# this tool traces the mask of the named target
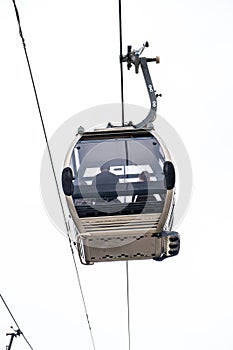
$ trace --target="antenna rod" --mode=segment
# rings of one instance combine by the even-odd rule
[[[123,73],[123,62],[122,45],[122,21],[121,4],[121,0],[119,0],[119,26],[120,44],[120,63],[121,81],[121,101],[122,119],[122,126],[124,126],[124,90]]]

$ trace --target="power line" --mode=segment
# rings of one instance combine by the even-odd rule
[[[31,349],[32,350],[33,350],[33,348],[23,333],[20,329],[19,325],[16,320],[8,306],[5,300],[2,295],[1,293],[0,296],[1,300],[2,298],[3,303],[5,306],[10,315],[14,322],[20,332],[20,336],[21,334],[28,345]]]
[[[127,313],[128,329],[128,349],[130,350],[131,348],[131,342],[130,325],[130,310],[129,293],[129,265],[127,260],[126,262],[126,277],[127,285],[126,283],[127,291],[126,289],[127,299]]]
[[[70,229],[68,224],[66,218],[64,207],[62,202],[61,195],[58,183],[56,174],[53,160],[49,144],[45,126],[44,122],[37,92],[34,79],[28,54],[27,52],[25,39],[23,35],[22,27],[21,26],[19,13],[16,4],[15,0],[12,0],[14,7],[18,24],[19,30],[19,34],[21,38],[26,59],[28,67],[33,88],[39,114],[41,123],[46,144],[48,152],[54,178],[57,192],[59,199],[60,204],[68,238],[75,269],[78,282],[82,298],[85,312],[88,325],[89,329],[94,350],[95,350],[95,345],[90,323],[87,311],[86,303],[85,301],[80,278],[78,271],[77,265],[75,260],[70,235]]]
[[[18,8],[17,8],[15,0],[12,0],[15,10],[17,20],[19,28],[19,34],[22,40],[23,47],[29,71],[32,84],[38,110],[41,123],[45,140],[48,152],[54,178],[61,208],[65,223],[66,223],[66,220],[64,208],[62,202],[61,196],[59,188],[53,160],[49,144],[45,126],[39,101],[34,79],[32,72],[31,66],[28,54],[27,52],[25,39],[23,35]]]
[[[70,245],[70,249],[72,254],[73,262],[75,267],[76,275],[79,286],[82,299],[85,313],[87,321],[90,334],[93,348],[94,350],[96,349],[95,344],[94,338],[91,326],[89,319],[86,303],[83,290],[82,287],[81,281],[77,265],[77,263],[75,258],[74,251],[72,246],[72,242],[70,238],[70,234],[68,234],[69,243]],[[70,230],[69,226],[68,224],[68,229],[70,233]]]
[[[119,6],[119,29],[120,49],[120,67],[121,87],[121,100],[122,120],[122,125],[123,127],[125,122],[124,99],[124,85],[123,66],[123,62],[122,43],[122,7],[121,0],[119,0],[118,4]],[[131,343],[130,324],[130,312],[129,293],[129,274],[128,261],[126,261],[126,271],[127,291],[126,289],[127,297],[127,314],[128,334],[128,349],[130,350],[131,348]]]
[[[121,100],[122,120],[122,125],[123,127],[125,122],[124,107],[124,85],[123,66],[123,62],[122,43],[122,9],[121,0],[119,0],[119,29],[120,49],[120,65],[121,85]],[[129,293],[129,274],[128,261],[126,261],[126,274],[127,288],[126,292],[127,294],[127,314],[128,334],[128,349],[130,350],[131,348],[131,343],[130,324],[130,312]]]
[[[123,68],[123,62],[122,45],[122,15],[121,4],[121,0],[119,0],[119,28],[120,46],[120,66],[121,84],[121,101],[122,119],[122,126],[124,126],[124,118],[125,120],[124,113],[124,85]]]

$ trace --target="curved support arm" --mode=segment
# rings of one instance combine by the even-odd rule
[[[147,62],[153,62],[160,63],[159,55],[154,58],[139,57],[145,48],[149,46],[148,41],[138,50],[132,50],[132,46],[128,46],[128,50],[127,55],[120,58],[122,62],[127,62],[127,68],[130,69],[134,64],[135,68],[135,72],[138,73],[139,69],[139,66],[141,66],[149,97],[150,101],[150,109],[148,114],[139,124],[133,125],[137,128],[153,129],[153,124],[152,124],[156,117],[157,105],[157,97],[162,95],[156,94],[156,90],[154,89],[148,67]]]
[[[135,127],[140,128],[148,128],[152,130],[153,126],[152,124],[156,117],[157,105],[157,97],[156,92],[154,89],[153,85],[149,71],[147,63],[147,59],[146,57],[142,57],[141,59],[140,57],[140,62],[143,74],[147,89],[150,100],[151,106],[148,115],[139,123],[135,125]]]

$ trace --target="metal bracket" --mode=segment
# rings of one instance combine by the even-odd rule
[[[6,350],[10,350],[11,349],[14,338],[21,335],[23,333],[19,330],[21,329],[14,330],[12,326],[11,328],[15,331],[11,333],[7,333],[6,336],[10,336],[10,341],[8,346],[6,346]]]
[[[148,115],[139,123],[135,125],[136,128],[140,128],[153,129],[153,122],[156,118],[157,104],[157,97],[163,95],[159,94],[156,94],[156,90],[154,89],[147,62],[153,62],[160,63],[160,59],[159,56],[152,58],[140,57],[145,48],[149,46],[148,41],[138,50],[132,50],[132,46],[128,46],[127,55],[122,57],[122,62],[127,62],[127,68],[130,69],[134,64],[136,75],[139,71],[139,67],[141,66],[150,101],[150,109]]]
[[[85,130],[84,127],[80,126],[79,127],[77,131],[76,136],[79,134],[81,135],[84,134]]]

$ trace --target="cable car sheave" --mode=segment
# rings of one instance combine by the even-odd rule
[[[159,58],[151,59],[140,56],[149,43],[145,43],[141,49],[132,51],[129,45],[127,55],[121,57],[121,63],[126,62],[129,70],[133,64],[137,74],[141,66],[151,104],[149,112],[141,123],[134,125],[132,121],[128,125],[114,126],[109,122],[105,129],[85,132],[82,128],[68,151],[62,176],[62,184],[71,216],[75,225],[76,241],[81,261],[85,264],[91,264],[95,262],[142,259],[149,259],[160,260],[177,255],[179,251],[180,244],[179,233],[172,231],[174,200],[175,172],[168,150],[153,129],[153,122],[156,116],[158,94],[154,90],[147,63],[154,61],[159,64]]]

